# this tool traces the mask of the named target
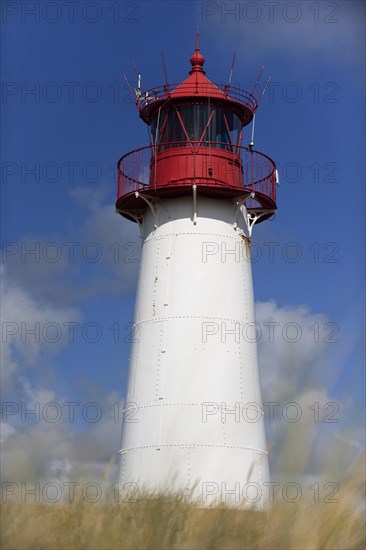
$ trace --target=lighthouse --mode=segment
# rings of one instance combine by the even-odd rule
[[[120,481],[121,489],[137,498],[144,490],[154,493],[182,491],[203,506],[217,505],[265,507],[268,496],[269,471],[260,384],[250,251],[250,244],[253,226],[270,218],[276,210],[276,166],[269,157],[255,150],[252,142],[247,148],[242,145],[245,128],[252,122],[259,102],[255,87],[250,91],[228,84],[215,84],[208,79],[197,40],[188,77],[179,84],[167,84],[145,91],[138,86],[135,98],[140,117],[149,128],[150,144],[126,154],[118,161],[118,187],[116,209],[120,215],[139,225],[142,245],[134,319],[133,342],[130,355],[128,387],[123,416]]]

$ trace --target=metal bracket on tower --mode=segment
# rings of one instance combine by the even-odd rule
[[[248,212],[248,208],[246,208],[247,213],[245,217],[247,229],[248,229],[248,238],[251,239],[253,227],[256,222],[263,216],[268,216],[268,214],[273,214],[277,211],[272,209],[266,210],[259,208],[257,212],[253,207],[252,211]],[[255,192],[251,192],[246,195],[242,196],[239,200],[235,201],[237,206],[234,215],[233,223],[233,227],[235,231],[238,229],[238,217],[241,207],[246,205],[244,203],[248,198],[255,199]]]
[[[259,218],[260,216],[253,212],[249,212],[251,213],[247,213],[247,224],[249,236],[250,240],[252,235],[252,230],[254,225]]]
[[[192,187],[193,197],[193,224],[196,225],[197,223],[197,185],[193,185]]]
[[[255,223],[263,216],[270,214],[274,214],[277,210],[264,210],[258,213],[256,212],[251,212],[247,213],[247,223],[249,235],[249,238],[251,238],[252,230]]]
[[[129,211],[121,210],[117,210],[116,208],[115,213],[120,215],[122,214],[126,214],[131,218],[140,226],[142,225],[143,220],[142,218],[135,215]]]
[[[243,205],[244,201],[252,194],[248,193],[250,194],[245,195],[239,200],[237,200],[235,201],[236,207],[233,220],[233,227],[235,231],[238,227],[238,218],[240,210]]]
[[[154,202],[145,196],[146,195],[139,194],[139,192],[135,192],[135,197],[143,199],[148,205],[154,217],[155,224],[154,225],[155,230],[158,226],[159,225],[158,222],[157,210],[153,203]]]

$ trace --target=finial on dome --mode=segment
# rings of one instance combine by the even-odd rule
[[[190,62],[192,66],[192,71],[191,69],[190,74],[194,72],[201,72],[205,73],[205,72],[202,67],[205,61],[205,59],[201,53],[199,47],[199,31],[197,26],[196,33],[196,46],[195,51],[191,57]]]

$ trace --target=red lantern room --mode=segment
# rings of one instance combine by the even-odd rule
[[[192,67],[187,78],[179,85],[166,85],[150,90],[136,92],[136,103],[142,119],[150,128],[151,144],[123,156],[118,163],[118,189],[116,209],[122,216],[140,222],[150,201],[162,198],[173,198],[194,193],[219,198],[230,198],[245,206],[250,214],[259,222],[271,216],[276,210],[276,166],[269,157],[248,147],[241,147],[243,128],[251,122],[258,106],[258,101],[252,93],[228,84],[214,84],[206,76],[203,68],[205,60],[200,51],[197,42],[195,51],[190,60]]]

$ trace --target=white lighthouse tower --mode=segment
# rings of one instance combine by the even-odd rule
[[[138,90],[136,101],[142,120],[150,127],[151,144],[122,156],[118,164],[118,194],[116,208],[122,216],[139,224],[143,243],[134,321],[135,325],[123,426],[120,481],[122,490],[136,495],[145,489],[154,492],[184,490],[204,506],[216,504],[264,506],[268,493],[268,455],[265,438],[256,341],[253,291],[250,258],[250,240],[253,225],[270,217],[275,210],[276,169],[271,159],[249,147],[241,147],[243,128],[251,122],[258,105],[256,95],[227,84],[214,84],[205,76],[204,59],[197,45],[190,61],[192,66],[188,78],[178,85],[167,84],[149,91]]]

